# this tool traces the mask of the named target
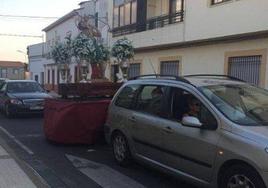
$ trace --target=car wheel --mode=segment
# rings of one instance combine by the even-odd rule
[[[122,134],[123,133],[118,132],[113,136],[112,141],[113,151],[114,157],[117,163],[122,166],[127,166],[130,162],[131,156],[127,141],[126,137]]]
[[[257,172],[252,168],[246,165],[234,165],[225,171],[222,175],[222,177],[220,177],[219,188],[266,188],[261,178]]]
[[[5,114],[7,118],[11,118],[14,117],[14,113],[11,112],[8,104],[7,106],[6,104],[5,109]]]

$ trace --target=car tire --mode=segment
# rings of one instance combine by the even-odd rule
[[[255,170],[251,167],[247,165],[242,164],[240,165],[235,165],[225,170],[220,178],[219,185],[218,187],[220,188],[239,187],[258,188],[266,188],[266,187],[263,182],[263,181],[257,171]]]
[[[131,160],[131,155],[128,144],[126,137],[122,134],[123,133],[118,132],[112,137],[112,140],[113,154],[116,161],[120,166],[126,166],[130,164]]]
[[[5,105],[4,112],[5,112],[5,116],[8,118],[13,118],[15,114],[14,113],[10,111],[9,106],[10,105]]]

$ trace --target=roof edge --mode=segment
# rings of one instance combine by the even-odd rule
[[[42,31],[47,32],[49,31],[60,24],[73,17],[77,15],[77,10],[78,12],[80,10],[84,8],[77,8],[79,9],[75,9],[65,15],[54,22],[48,26],[43,29]]]

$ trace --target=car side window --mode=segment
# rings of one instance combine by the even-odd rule
[[[139,88],[139,85],[129,85],[124,88],[123,89],[117,97],[115,104],[117,106],[129,109],[133,108],[132,107],[133,100],[134,100],[136,95]]]
[[[5,92],[7,88],[7,83],[3,83],[5,84],[2,84],[0,91],[3,92]]]
[[[145,112],[156,115],[161,116],[162,116],[163,112],[164,96],[165,91],[166,87],[162,86],[144,86],[138,97],[137,102],[136,110]]]
[[[215,118],[212,114],[200,100],[190,93],[189,92],[179,88],[172,88],[171,95],[171,105],[172,119],[174,119],[180,122],[182,122],[183,117],[189,116],[197,118],[202,123],[204,128],[211,129],[215,129],[216,126],[217,128],[217,122]]]

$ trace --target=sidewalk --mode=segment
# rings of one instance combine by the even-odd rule
[[[41,181],[41,180],[35,173],[31,168],[27,167],[27,165],[19,165],[19,164],[10,153],[8,153],[0,144],[0,188],[31,188],[42,187],[46,187]],[[22,170],[22,166],[24,166],[23,168]]]

